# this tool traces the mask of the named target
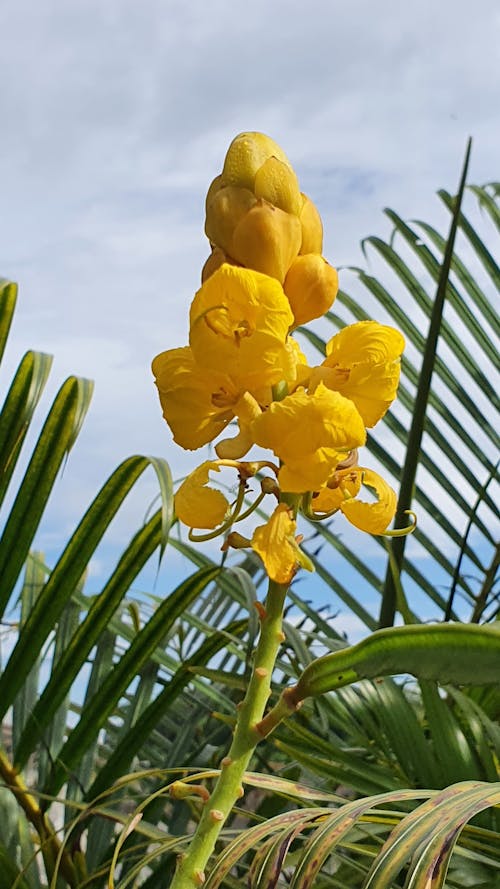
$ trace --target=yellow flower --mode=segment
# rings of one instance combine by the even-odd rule
[[[270,386],[294,374],[295,362],[286,346],[287,332],[294,319],[288,301],[279,283],[274,279],[251,270],[223,264],[204,283],[195,296],[190,310],[190,344],[194,358],[199,367],[210,371],[230,374],[240,390],[254,391],[265,386]]]
[[[374,321],[362,321],[346,327],[333,337],[327,345],[327,356],[322,365],[312,370],[309,389],[314,390],[321,380],[330,389],[337,391],[354,402],[366,426],[371,428],[383,417],[396,395],[400,373],[400,359],[405,343],[402,334],[391,327],[382,325]]]
[[[252,548],[261,558],[264,563],[269,578],[279,584],[289,584],[293,578],[299,565],[313,572],[314,567],[306,555],[301,551],[296,538],[296,523],[289,507],[282,503],[276,509],[266,524],[255,529],[251,543]]]
[[[175,496],[175,512],[180,521],[192,528],[207,529],[213,529],[219,526],[224,520],[229,508],[229,503],[221,492],[207,486],[210,471],[220,472],[219,464],[215,461],[205,461],[186,478],[179,488]]]
[[[253,424],[253,433],[256,444],[273,450],[283,463],[279,473],[279,483],[282,491],[300,493],[317,490],[326,484],[338,464],[345,459],[346,453],[365,443],[366,434],[363,422],[353,402],[319,383],[314,393],[308,393],[302,388],[278,402],[272,403],[267,411],[258,417]]]
[[[228,374],[206,369],[201,372],[195,362],[191,349],[184,347],[163,352],[154,359],[152,369],[155,376],[164,416],[173,433],[174,441],[185,449],[196,449],[216,438],[234,416],[233,408],[240,394]]]
[[[339,508],[349,521],[360,530],[375,535],[379,535],[384,533],[393,519],[396,511],[397,497],[393,489],[386,483],[384,479],[372,470],[361,467],[354,467],[335,474],[332,480],[336,484],[334,488],[326,487],[313,496],[312,507],[316,513],[329,512]],[[371,489],[375,493],[377,500],[370,502],[366,502],[358,499],[358,495],[362,485]]]

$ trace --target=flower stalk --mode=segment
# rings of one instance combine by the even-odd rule
[[[262,720],[271,689],[271,679],[279,648],[284,639],[282,628],[283,611],[288,585],[276,583],[270,580],[265,605],[259,611],[261,630],[255,654],[252,674],[244,700],[239,709],[232,743],[228,753],[221,762],[221,772],[211,796],[204,805],[201,818],[186,855],[181,858],[170,889],[196,889],[203,884],[205,877],[205,868],[222,829],[235,803],[244,794],[242,781],[256,746],[262,736],[256,727]]]
[[[271,138],[259,133],[242,133],[231,142],[222,170],[207,190],[205,231],[212,251],[203,269],[201,288],[196,292],[189,313],[189,345],[160,353],[152,364],[164,416],[178,445],[192,451],[214,441],[216,458],[204,461],[185,478],[175,495],[176,517],[190,529],[189,539],[200,543],[223,535],[222,550],[249,548],[260,558],[270,581],[265,605],[258,604],[261,630],[247,692],[238,710],[233,740],[186,854],[181,856],[171,889],[194,889],[205,882],[205,869],[235,802],[243,795],[243,778],[258,742],[299,706],[305,691],[300,684],[284,692],[276,706],[264,716],[278,650],[283,639],[282,620],[286,593],[298,569],[314,571],[314,564],[300,545],[304,536],[297,532],[297,513],[321,522],[340,512],[356,528],[375,535],[387,535],[396,510],[397,494],[375,471],[357,464],[358,449],[366,443],[367,433],[383,417],[396,395],[404,338],[393,328],[368,320],[349,325],[330,338],[322,364],[311,368],[292,334],[296,327],[323,315],[333,305],[338,289],[337,273],[322,256],[322,222],[313,202],[300,191],[297,177],[284,152]],[[247,536],[232,529],[234,524],[250,518],[267,494],[272,500],[272,513]],[[231,503],[215,485],[220,472],[230,469],[238,474],[237,496]],[[258,460],[243,460],[255,445],[271,453]],[[250,505],[253,478],[261,487]],[[220,439],[236,423],[237,435]],[[173,793],[188,793],[180,783]]]

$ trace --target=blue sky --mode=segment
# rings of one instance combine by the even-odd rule
[[[497,104],[500,9],[497,0],[478,0],[472,8],[465,0],[423,0],[419,3],[318,0],[299,5],[289,1],[187,0],[106,0],[105,4],[90,0],[4,0],[0,9],[1,140],[2,212],[0,219],[0,274],[20,284],[19,306],[5,361],[5,381],[27,347],[52,352],[55,359],[45,404],[70,372],[95,379],[94,404],[48,513],[38,544],[50,550],[67,536],[98,487],[121,459],[135,452],[165,456],[177,477],[196,462],[173,446],[161,416],[149,369],[154,354],[187,341],[187,312],[208,248],[203,232],[205,191],[220,169],[227,146],[237,131],[252,129],[265,131],[282,145],[298,172],[302,187],[318,204],[325,223],[325,255],[334,265],[361,264],[359,240],[368,233],[389,231],[380,211],[388,204],[402,214],[438,221],[444,220],[433,193],[440,187],[455,188],[468,134],[474,138],[470,180],[481,183],[497,177],[499,130]],[[156,490],[152,475],[113,532],[112,541],[126,541]]]

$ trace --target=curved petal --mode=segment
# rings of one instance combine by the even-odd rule
[[[215,449],[217,454],[220,458],[237,460],[243,457],[254,444],[252,426],[253,422],[261,413],[261,409],[255,398],[250,393],[245,392],[235,405],[234,410],[235,414],[238,418],[239,432],[234,438],[221,440]]]
[[[397,496],[394,490],[386,483],[384,479],[372,470],[364,468],[357,467],[355,472],[361,474],[362,484],[373,490],[378,500],[371,502],[367,502],[356,499],[345,499],[340,505],[341,511],[352,524],[361,530],[375,535],[379,535],[384,533],[393,519],[396,511],[397,501]]]
[[[186,478],[179,488],[175,496],[175,511],[178,518],[185,524],[192,528],[207,529],[213,529],[222,524],[229,509],[229,503],[221,492],[206,486],[209,480],[209,471],[215,471],[219,473],[220,469],[216,461],[205,461]]]
[[[352,471],[337,480],[334,487],[330,487],[330,483],[314,494],[311,505],[315,513],[328,513],[339,509],[346,499],[346,496],[352,498],[356,497],[361,488],[361,478],[356,468]]]

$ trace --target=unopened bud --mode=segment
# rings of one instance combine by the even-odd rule
[[[264,134],[257,132],[244,132],[234,138],[227,152],[222,173],[222,177],[227,184],[236,185],[253,189],[257,172],[267,159],[274,157],[290,166],[288,158],[276,142]]]
[[[321,317],[332,306],[338,291],[338,278],[336,270],[321,256],[317,254],[308,254],[296,258],[289,269],[283,285],[295,319],[295,327],[314,319]]]
[[[251,541],[238,532],[230,532],[227,537],[222,548],[225,552],[229,547],[237,549],[251,547]]]
[[[202,284],[224,263],[228,263],[232,265],[237,265],[220,247],[214,247],[210,255],[207,259],[202,269],[201,278]]]
[[[226,253],[238,259],[233,248],[234,231],[238,224],[247,214],[250,209],[258,202],[251,190],[231,186],[227,186],[215,190],[211,197],[207,197],[205,232],[212,245],[222,248]]]
[[[298,254],[301,241],[301,227],[298,217],[273,206],[264,200],[259,200],[240,220],[234,230],[230,254],[240,263],[246,267],[256,270],[275,278],[282,283],[292,262]]]
[[[323,249],[323,229],[321,217],[315,205],[307,195],[301,194],[303,202],[299,218],[301,223],[302,233],[302,242],[299,253],[302,255],[313,253],[321,254]]]
[[[296,174],[290,166],[274,157],[270,157],[259,169],[255,177],[254,192],[256,196],[264,199],[275,206],[284,211],[299,216],[302,208],[302,199]]]

